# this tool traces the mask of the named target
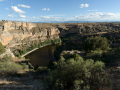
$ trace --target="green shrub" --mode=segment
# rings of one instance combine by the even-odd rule
[[[96,51],[92,51],[88,53],[87,52],[86,58],[91,58],[95,60],[98,58],[101,58],[102,57],[103,51],[102,50],[98,50]]]
[[[28,69],[28,67],[30,66],[26,65],[26,63],[22,63],[21,66],[22,64],[22,69]]]
[[[53,90],[90,90],[88,89],[93,90],[99,90],[101,87],[101,90],[105,88],[105,87],[109,85],[109,81],[107,76],[104,72],[105,65],[104,63],[100,61],[94,62],[94,60],[90,59],[89,59],[85,61],[84,61],[82,57],[81,57],[77,55],[75,55],[74,58],[70,58],[66,60],[62,57],[60,59],[56,65],[57,66],[55,70],[50,71],[48,77],[45,79],[44,86],[48,88],[46,89]],[[75,60],[76,58],[78,59],[76,60]],[[78,58],[79,57],[79,60]]]
[[[21,65],[13,63],[5,62],[1,63],[0,64],[0,74],[3,75],[14,74],[18,72],[18,71],[22,69],[21,66]]]
[[[85,51],[96,50],[107,50],[109,48],[109,44],[107,39],[105,37],[97,36],[93,37],[92,35],[92,37],[88,37],[85,41],[84,43],[84,47],[83,47]]]
[[[26,47],[23,47],[22,54],[28,53],[27,52]]]
[[[37,71],[43,73],[43,72],[47,72],[48,70],[48,68],[43,66],[39,66],[37,69]]]
[[[49,64],[46,66],[50,69],[52,69],[54,64],[53,63],[53,62],[50,58]]]
[[[1,42],[0,43],[0,54],[3,54],[5,51],[5,49]]]
[[[4,57],[0,59],[0,75],[5,75],[18,73],[17,72],[22,69],[21,65],[14,63],[11,56],[9,55],[5,55]]]
[[[7,55],[7,54],[2,57],[4,58],[0,58],[0,62],[13,62],[12,56],[11,55]]]

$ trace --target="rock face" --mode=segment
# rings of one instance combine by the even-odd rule
[[[5,46],[9,47],[13,47],[17,45],[21,45],[25,44],[30,45],[28,44],[33,45],[30,43],[41,42],[42,42],[48,39],[51,40],[61,37],[63,37],[67,34],[72,33],[91,33],[104,32],[119,31],[120,29],[120,24],[110,23],[59,23],[55,24],[47,23],[35,23],[21,22],[5,21],[4,22],[0,21],[0,42]]]
[[[4,24],[4,31],[8,31],[13,29],[13,30],[17,29],[16,30],[22,29],[23,30],[29,30],[33,28],[34,27],[36,27],[36,24],[32,23],[22,22],[13,22],[9,21],[5,23]]]
[[[84,33],[91,33],[104,32],[108,32],[119,31],[120,29],[120,24],[112,23],[64,23],[56,25],[57,29],[58,27],[60,31],[60,37],[64,37],[66,34],[73,33],[81,33],[79,34]]]
[[[1,27],[0,30],[0,42],[5,46],[9,47],[13,47],[17,45],[32,43],[35,41],[40,41],[42,42],[48,39],[53,40],[51,39],[59,38],[59,35],[58,34],[60,33],[58,29],[56,27],[52,27],[52,28],[48,26],[47,28],[45,27],[40,27],[40,25],[39,24],[24,22],[15,22],[9,21],[7,22],[3,22],[0,26]]]

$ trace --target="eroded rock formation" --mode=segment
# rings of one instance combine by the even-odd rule
[[[9,47],[13,47],[17,45],[26,44],[33,43],[35,41],[40,41],[42,42],[46,40],[46,39],[50,39],[51,40],[57,38],[59,38],[59,35],[58,34],[60,33],[58,29],[55,27],[50,27],[47,25],[39,25],[39,24],[24,22],[18,22],[8,21],[6,22],[0,22],[3,24],[0,24],[0,42],[5,46]],[[48,27],[46,28],[45,26],[46,26]]]
[[[59,23],[55,24],[49,23],[35,23],[21,22],[5,21],[4,22],[0,21],[0,41],[4,46],[9,47],[13,47],[17,45],[21,45],[25,44],[29,45],[29,44],[33,45],[31,43],[39,42],[43,42],[48,39],[51,40],[56,39],[54,38],[64,37],[66,34],[71,33],[94,33],[101,32],[105,33],[103,32],[119,31],[120,29],[120,24],[118,23],[119,24],[111,23]]]

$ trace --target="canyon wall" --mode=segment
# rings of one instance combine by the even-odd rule
[[[24,44],[30,45],[37,42],[44,42],[46,40],[53,40],[60,37],[64,37],[66,34],[73,33],[81,33],[79,34],[86,33],[91,33],[104,32],[119,31],[120,29],[120,24],[112,23],[36,23],[22,22],[6,21],[2,22],[1,20],[0,22],[0,42],[5,46],[9,48],[9,47],[13,47],[17,45],[26,45]]]
[[[42,42],[48,39],[52,40],[56,38],[59,38],[59,33],[60,33],[58,29],[55,27],[50,27],[47,25],[40,25],[35,23],[21,22],[5,21],[7,22],[0,22],[0,41],[4,46],[9,47],[7,48],[13,47],[17,45],[26,44],[34,43],[34,41]],[[47,26],[47,28],[45,27],[41,27],[43,26]]]
[[[120,24],[118,23],[60,23],[62,24],[54,25],[55,26],[60,30],[60,37],[63,37],[67,34],[72,33],[76,33],[80,34],[85,33],[83,34],[88,33],[96,33],[100,32],[105,33],[117,31],[120,31]]]

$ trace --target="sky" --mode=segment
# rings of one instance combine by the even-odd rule
[[[120,21],[120,0],[0,0],[0,20],[16,21],[31,22],[46,22],[59,21],[63,22],[68,21]]]

